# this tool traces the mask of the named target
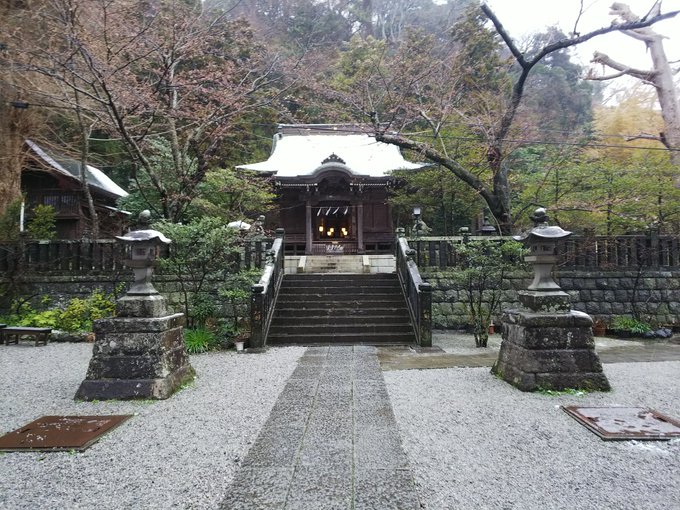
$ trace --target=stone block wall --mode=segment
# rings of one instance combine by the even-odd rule
[[[680,327],[680,271],[618,271],[565,271],[556,275],[556,280],[565,292],[570,293],[573,310],[586,312],[595,318],[610,322],[613,317],[621,315],[632,315],[636,310],[642,319],[659,325]],[[465,293],[456,285],[451,276],[451,270],[433,270],[429,268],[421,268],[421,276],[433,286],[432,306],[433,324],[434,328],[465,328],[470,322],[465,303]],[[503,300],[502,309],[518,308],[517,291],[526,288],[531,280],[528,274],[513,274],[503,285]]]
[[[45,296],[50,297],[50,303],[54,306],[64,306],[73,298],[87,298],[96,290],[121,295],[125,293],[132,282],[132,275],[110,274],[85,273],[78,275],[54,275],[42,274],[30,275],[23,278],[21,293],[21,297],[33,297],[37,303]],[[153,281],[155,287],[167,300],[168,309],[172,313],[184,312],[182,288],[178,277],[167,275],[155,275]],[[214,290],[214,286],[208,284],[207,288]],[[0,277],[0,285],[4,279]],[[0,310],[1,313],[7,310]]]
[[[636,309],[643,319],[664,326],[680,326],[680,271],[608,272],[564,271],[556,276],[556,281],[572,296],[573,309],[585,312],[597,319],[608,321],[616,315],[631,315]],[[60,305],[75,297],[86,298],[95,288],[111,293],[118,285],[125,292],[131,281],[131,275],[122,274],[90,274],[60,275],[38,274],[26,276],[22,295],[35,297],[50,296],[52,303]],[[465,304],[465,294],[453,281],[450,270],[445,271],[421,267],[422,278],[433,285],[432,306],[434,328],[463,328],[470,324]],[[183,312],[180,280],[176,276],[160,275],[154,278],[154,285],[168,300],[169,310],[176,312]],[[517,290],[525,289],[531,280],[528,274],[513,274],[503,285],[503,309],[518,308]]]

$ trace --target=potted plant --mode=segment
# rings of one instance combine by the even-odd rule
[[[597,337],[601,337],[605,335],[606,329],[606,325],[604,321],[599,319],[594,322],[592,329],[593,331],[593,335]]]
[[[242,319],[237,329],[236,333],[234,337],[234,344],[238,353],[244,350],[246,344],[250,337],[250,324],[248,320]]]

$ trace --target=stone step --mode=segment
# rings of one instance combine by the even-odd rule
[[[291,281],[310,281],[314,280],[323,281],[366,281],[389,280],[397,280],[397,276],[396,273],[383,273],[361,274],[331,274],[327,275],[323,274],[295,273],[293,274],[286,274],[284,280]]]
[[[325,296],[350,294],[354,296],[361,295],[398,295],[400,292],[400,287],[391,285],[362,285],[358,286],[354,285],[349,290],[347,287],[318,285],[297,287],[295,286],[281,285],[279,296],[296,295],[305,295],[316,296],[320,295]]]
[[[317,308],[321,305],[326,306],[339,306],[346,307],[350,306],[359,307],[390,307],[404,305],[404,298],[400,296],[396,296],[389,294],[367,294],[349,295],[339,294],[335,295],[315,294],[304,294],[300,295],[290,294],[280,294],[277,302],[277,306],[286,307],[287,304],[294,304],[290,307]]]
[[[397,293],[401,292],[401,284],[397,281],[385,280],[381,279],[373,280],[364,280],[360,279],[354,280],[300,280],[288,281],[284,278],[281,287],[283,289],[302,288],[300,289],[311,288],[337,288],[349,291],[354,288],[366,288],[377,287],[390,289]]]
[[[372,334],[376,333],[412,334],[412,330],[409,323],[396,324],[394,323],[383,324],[369,323],[358,323],[348,324],[338,323],[322,326],[315,324],[282,325],[274,321],[270,328],[269,335],[280,335],[285,334],[293,336],[297,335],[306,336],[312,335],[333,336],[340,334]]]
[[[401,315],[397,316],[365,316],[361,317],[351,316],[314,316],[302,318],[298,317],[274,317],[272,324],[278,327],[296,327],[300,326],[309,327],[326,327],[339,326],[344,327],[356,325],[370,327],[377,326],[386,327],[394,325],[399,326],[409,325],[409,319],[408,315],[404,316]]]
[[[289,318],[293,320],[305,320],[309,318],[342,317],[348,317],[363,320],[364,317],[376,316],[383,317],[404,317],[408,318],[408,311],[405,306],[391,307],[381,307],[379,306],[367,308],[337,307],[333,309],[321,306],[313,306],[304,308],[296,307],[285,308],[277,305],[274,318]]]
[[[391,333],[352,333],[325,335],[322,333],[314,333],[306,335],[297,334],[291,335],[281,334],[269,335],[267,342],[272,345],[292,344],[299,345],[338,344],[414,344],[414,338],[412,330],[411,332],[399,334]]]

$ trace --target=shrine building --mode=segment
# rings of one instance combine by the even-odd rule
[[[280,125],[274,138],[271,156],[264,162],[242,165],[237,168],[251,170],[273,179],[277,196],[278,216],[268,221],[285,229],[285,254],[304,254],[308,255],[385,253],[392,249],[394,234],[394,227],[388,197],[388,190],[394,183],[393,171],[403,169],[414,170],[428,165],[424,163],[415,163],[405,160],[397,146],[376,141],[366,128],[354,125]]]

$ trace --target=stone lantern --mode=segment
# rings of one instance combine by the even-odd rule
[[[592,318],[585,313],[570,309],[570,298],[553,279],[552,272],[556,259],[557,242],[571,234],[557,226],[549,226],[545,209],[539,208],[531,217],[535,225],[528,233],[515,237],[528,247],[529,253],[524,259],[533,266],[534,278],[527,290],[518,292],[519,300],[523,307],[515,310],[505,310],[502,319],[502,342],[498,358],[492,369],[493,373],[523,391],[579,389],[608,391],[610,387],[595,349],[592,331]]]
[[[560,226],[549,226],[547,214],[545,208],[538,208],[531,217],[535,227],[526,233],[513,237],[516,241],[521,241],[529,251],[524,260],[532,266],[534,274],[532,283],[528,286],[528,290],[519,292],[520,302],[529,309],[536,311],[554,311],[570,309],[570,299],[568,294],[562,291],[560,287],[553,278],[552,272],[557,259],[556,250],[558,241],[571,235],[571,232],[563,230]]]
[[[143,229],[129,232],[126,236],[115,236],[126,245],[128,257],[124,262],[126,266],[132,269],[134,274],[134,282],[124,297],[117,301],[117,315],[125,317],[157,317],[167,314],[165,299],[160,295],[151,282],[154,270],[160,258],[162,246],[172,243],[162,233],[151,229]]]
[[[116,302],[116,317],[101,319],[94,322],[95,341],[92,357],[85,380],[81,384],[75,398],[85,400],[128,399],[164,399],[169,397],[186,381],[193,379],[194,371],[189,362],[185,348],[183,335],[184,315],[168,313],[165,298],[158,293],[150,281],[161,254],[161,248],[171,242],[162,233],[148,228],[148,210],[139,215],[142,228],[117,238],[127,245],[129,255],[124,264],[134,271],[134,281],[128,292]]]

